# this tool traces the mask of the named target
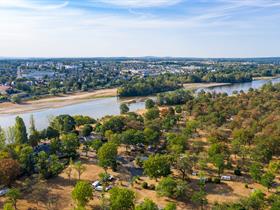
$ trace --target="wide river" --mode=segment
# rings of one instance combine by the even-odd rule
[[[90,116],[97,119],[107,115],[116,115],[120,114],[119,107],[122,101],[115,97],[104,98],[94,99],[87,102],[67,106],[58,108],[42,110],[15,115],[0,115],[0,127],[5,128],[14,125],[16,116],[22,117],[28,127],[29,125],[30,118],[32,114],[34,117],[37,129],[43,129],[47,127],[49,123],[49,120],[51,117],[63,114],[78,115],[83,115]],[[256,80],[251,82],[245,83],[241,83],[215,87],[207,88],[199,88],[197,91],[203,90],[209,92],[215,92],[220,93],[224,92],[230,95],[235,91],[242,91],[247,92],[251,88],[256,89],[271,81],[273,83],[280,83],[280,78],[277,78],[269,80]],[[135,111],[144,108],[144,104],[143,100],[136,99],[136,103],[129,104],[130,111]]]

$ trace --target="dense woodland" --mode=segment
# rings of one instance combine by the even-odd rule
[[[85,169],[80,161],[80,148],[87,152],[91,151],[96,153],[97,164],[105,170],[100,176],[104,186],[108,186],[108,170],[121,171],[123,164],[120,160],[122,148],[129,158],[134,160],[139,170],[143,170],[143,176],[131,176],[130,187],[119,185],[106,192],[104,190],[100,199],[100,209],[147,210],[159,210],[158,204],[148,197],[142,202],[136,202],[135,184],[146,190],[155,191],[159,197],[166,197],[174,201],[164,206],[164,210],[172,210],[176,209],[177,202],[191,205],[191,209],[234,210],[268,209],[273,210],[280,209],[279,181],[280,159],[280,84],[274,85],[268,84],[257,90],[252,89],[247,93],[242,92],[231,95],[200,92],[197,96],[185,91],[177,91],[159,95],[157,103],[150,99],[146,100],[146,112],[142,115],[130,112],[128,105],[121,105],[122,116],[108,116],[96,121],[88,117],[63,115],[51,119],[49,127],[41,132],[36,129],[36,124],[31,117],[29,135],[22,119],[18,117],[15,126],[6,130],[0,129],[0,185],[9,186],[11,190],[7,193],[4,210],[17,209],[18,200],[23,199],[26,193],[35,193],[32,186],[36,186],[41,179],[51,179],[66,170],[71,180],[71,171],[76,170],[79,175],[72,192],[72,198],[76,209],[89,209],[88,204],[93,197],[93,187],[81,178]],[[232,182],[243,183],[244,189],[251,188],[251,194],[234,202],[219,203],[208,200],[209,186],[219,186],[222,190],[227,184],[222,175],[229,175]],[[88,141],[81,141],[81,137],[89,136],[93,134],[99,137]],[[49,198],[42,201],[35,197],[34,202],[48,204]],[[144,177],[155,180],[154,184],[144,181]],[[22,185],[15,184],[15,180],[22,180]],[[144,154],[148,159],[141,159]]]

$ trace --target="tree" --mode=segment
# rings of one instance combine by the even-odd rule
[[[165,207],[163,210],[176,210],[176,204],[171,202],[169,202]]]
[[[18,153],[18,160],[24,172],[28,173],[26,174],[31,174],[33,172],[34,168],[34,161],[33,152],[34,152],[32,147],[24,144]]]
[[[89,143],[89,147],[96,151],[96,152],[102,147],[103,143],[100,139],[95,139],[97,140],[93,140]]]
[[[145,128],[143,133],[144,133],[145,140],[147,144],[152,144],[152,145],[156,144],[159,140],[160,134],[159,132],[150,128]]]
[[[50,124],[53,129],[57,130],[62,133],[65,133],[73,131],[75,128],[76,123],[74,119],[74,118],[69,115],[59,115],[52,120]]]
[[[148,120],[152,120],[158,118],[159,118],[160,114],[159,109],[155,107],[153,108],[152,108],[148,110],[147,111],[144,116],[145,116],[145,119]]]
[[[178,181],[175,180],[171,177],[166,177],[161,180],[156,188],[157,194],[161,196],[165,196],[174,198],[183,197],[186,195],[188,188],[188,187],[185,182],[185,181],[178,180]]]
[[[4,210],[15,210],[12,204],[8,202],[4,204],[3,209]]]
[[[152,200],[145,198],[144,202],[143,202],[140,204],[136,206],[135,210],[159,210],[158,205],[157,207],[156,202],[155,204]]]
[[[128,189],[124,188],[115,187],[109,191],[110,197],[109,202],[110,200],[110,210],[133,210],[134,208],[135,193],[132,191]]]
[[[166,176],[170,174],[171,173],[170,164],[171,166],[169,156],[156,154],[149,157],[144,163],[144,173],[148,175],[149,177],[157,179],[158,178],[162,176]]]
[[[5,147],[6,143],[6,139],[4,130],[0,127],[0,150],[1,150]]]
[[[77,149],[78,149],[80,145],[77,135],[74,133],[71,133],[67,134],[63,134],[61,137],[61,149],[62,153],[63,153],[69,157],[76,157],[77,153]]]
[[[17,209],[17,200],[20,198],[21,194],[19,190],[15,188],[11,188],[8,192],[7,194],[8,200],[12,205],[14,208],[15,209]]]
[[[127,114],[125,113],[129,112],[129,106],[128,108],[127,104],[123,103],[120,105],[120,110],[121,114]]]
[[[208,203],[206,196],[207,195],[205,191],[201,190],[197,192],[194,192],[194,193],[191,198],[192,202],[193,202],[201,207],[201,210],[203,210],[205,205]]]
[[[18,117],[16,117],[15,132],[15,142],[18,144],[23,144],[28,143],[27,133],[25,124],[22,118]]]
[[[10,159],[6,158],[8,159],[0,159],[0,185],[10,185],[17,177],[20,173],[20,166],[18,162],[16,160]]]
[[[29,128],[31,136],[34,132],[36,132],[35,122],[33,114],[30,116],[30,128]]]
[[[78,175],[78,179],[80,180],[80,177],[83,172],[85,172],[86,168],[84,165],[82,165],[81,161],[77,161],[79,162],[76,162],[73,166],[76,171],[77,171]]]
[[[90,135],[93,130],[92,126],[88,124],[84,125],[84,126],[81,131],[81,135],[83,136],[87,136],[86,137]]]
[[[212,161],[215,166],[218,170],[218,176],[220,176],[223,171],[225,166],[224,159],[224,155],[222,154],[217,154],[212,157]]]
[[[148,109],[154,108],[155,104],[155,102],[151,99],[147,99],[145,102],[145,108]]]
[[[115,117],[112,117],[108,120],[103,123],[102,128],[102,132],[105,133],[105,131],[110,130],[115,133],[119,133],[123,131],[125,125],[124,122],[123,118],[118,116],[113,116]]]
[[[275,175],[274,174],[270,172],[266,172],[266,173],[262,175],[260,182],[263,186],[267,187],[268,191],[270,191],[268,190],[272,187],[275,177]]]
[[[184,154],[184,155],[177,157],[175,164],[175,168],[180,172],[183,180],[185,179],[187,174],[192,172],[192,162],[189,154]]]
[[[102,145],[102,146],[98,151],[97,155],[99,163],[100,166],[104,168],[105,172],[106,171],[108,167],[113,167],[111,168],[115,169],[117,164],[116,162],[117,154],[117,145],[113,143],[106,143]]]
[[[63,166],[63,164],[59,162],[59,160],[57,156],[55,155],[51,155],[49,158],[48,154],[43,151],[42,151],[40,152],[39,152],[36,158],[36,162],[35,166],[39,173],[41,177],[45,178],[49,178],[49,177],[58,175],[61,170],[62,172]]]
[[[65,172],[69,180],[70,183],[71,179],[71,178],[73,170],[74,165],[72,159],[73,158],[70,158],[69,165],[65,170]]]
[[[253,180],[259,182],[261,180],[262,170],[262,164],[261,164],[257,162],[256,162],[252,164],[251,165],[249,169],[249,172]]]
[[[18,95],[12,95],[11,100],[11,102],[16,104],[20,104],[22,100],[20,96]]]
[[[90,183],[83,181],[79,181],[75,186],[72,192],[72,199],[76,202],[78,207],[85,207],[86,205],[92,197],[93,195],[93,190],[91,185],[90,184]]]

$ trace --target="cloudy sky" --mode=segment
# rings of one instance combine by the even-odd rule
[[[280,56],[280,0],[0,0],[0,57],[84,57],[107,56],[171,56],[194,57],[247,57]]]

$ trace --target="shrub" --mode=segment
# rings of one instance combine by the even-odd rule
[[[240,169],[238,168],[234,170],[234,174],[238,176],[241,176],[242,174]]]
[[[217,177],[216,176],[213,180],[214,183],[219,184],[221,183],[221,179]]]
[[[153,184],[151,184],[149,188],[151,190],[155,190],[155,185]]]
[[[143,182],[141,186],[142,186],[143,189],[148,189],[148,183],[147,182]]]

